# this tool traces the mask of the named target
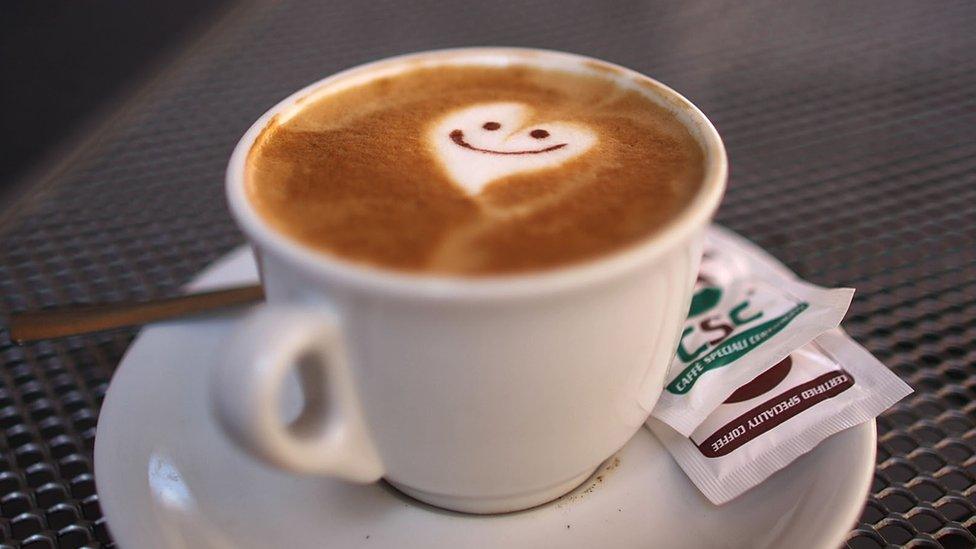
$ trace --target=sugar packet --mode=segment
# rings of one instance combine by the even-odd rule
[[[707,234],[701,267],[689,313],[672,362],[665,387],[651,415],[687,437],[734,391],[824,332],[838,326],[849,308],[854,289],[828,289],[806,283],[756,246],[729,231],[713,226]]]
[[[694,483],[712,503],[722,504],[742,494],[817,445],[831,435],[874,418],[913,390],[868,352],[838,329],[833,329],[797,350],[750,382],[738,388],[701,423],[688,438],[652,417],[647,424]]]

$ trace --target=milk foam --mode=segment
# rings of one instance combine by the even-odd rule
[[[533,111],[528,105],[516,102],[494,102],[478,104],[450,112],[432,125],[427,137],[430,148],[451,179],[471,195],[478,195],[486,185],[498,179],[524,172],[555,168],[589,151],[597,141],[597,135],[584,124],[570,121],[529,122]]]
[[[594,258],[642,240],[679,214],[702,187],[703,150],[681,119],[635,84],[621,86],[617,75],[535,66],[535,61],[494,66],[480,59],[471,65],[410,66],[398,72],[365,71],[349,80],[345,77],[301,97],[292,115],[272,118],[250,150],[245,174],[247,199],[274,229],[306,246],[349,260],[393,270],[475,276],[543,270]]]

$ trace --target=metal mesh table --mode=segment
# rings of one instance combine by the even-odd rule
[[[879,453],[874,485],[863,516],[848,538],[849,547],[976,547],[976,134],[976,5],[970,2],[784,3],[688,2],[680,3],[604,2],[460,3],[375,1],[359,3],[244,3],[228,11],[91,135],[31,183],[26,199],[6,206],[0,227],[0,313],[78,302],[154,297],[174,293],[193,274],[242,240],[225,210],[221,174],[233,143],[260,113],[293,90],[344,67],[405,51],[465,45],[522,45],[575,51],[611,60],[655,76],[686,94],[713,119],[729,145],[732,181],[718,220],[762,245],[807,279],[826,285],[851,285],[859,289],[845,327],[917,390],[879,419]],[[111,546],[92,476],[92,446],[99,407],[110,377],[135,330],[16,346],[0,326],[0,547]]]

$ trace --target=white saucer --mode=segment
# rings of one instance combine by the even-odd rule
[[[444,512],[412,501],[383,484],[361,486],[323,478],[295,476],[269,468],[240,453],[217,428],[207,403],[209,369],[239,311],[219,316],[163,323],[145,329],[133,344],[115,374],[101,412],[95,447],[95,472],[101,504],[115,538],[122,548],[188,547],[245,548],[288,547],[371,548],[486,547],[632,548],[645,547],[838,547],[858,518],[871,481],[875,457],[876,431],[872,421],[834,436],[742,497],[719,508],[707,502],[648,430],[642,429],[617,455],[618,465],[605,467],[576,491],[552,503],[520,513],[483,517]],[[191,287],[214,287],[256,281],[256,272],[249,251],[242,247],[207,269]]]

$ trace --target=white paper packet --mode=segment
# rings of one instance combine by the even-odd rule
[[[912,389],[838,328],[820,336],[736,391],[707,417],[688,438],[652,417],[647,424],[694,483],[712,503],[723,504],[742,494],[817,445],[831,435],[874,418],[897,401],[911,393]]]
[[[712,411],[736,390],[822,333],[838,326],[848,310],[854,291],[847,288],[827,289],[804,282],[758,247],[729,231],[713,226],[707,233],[701,267],[688,317],[669,371],[665,387],[651,415],[686,436],[690,435]]]

